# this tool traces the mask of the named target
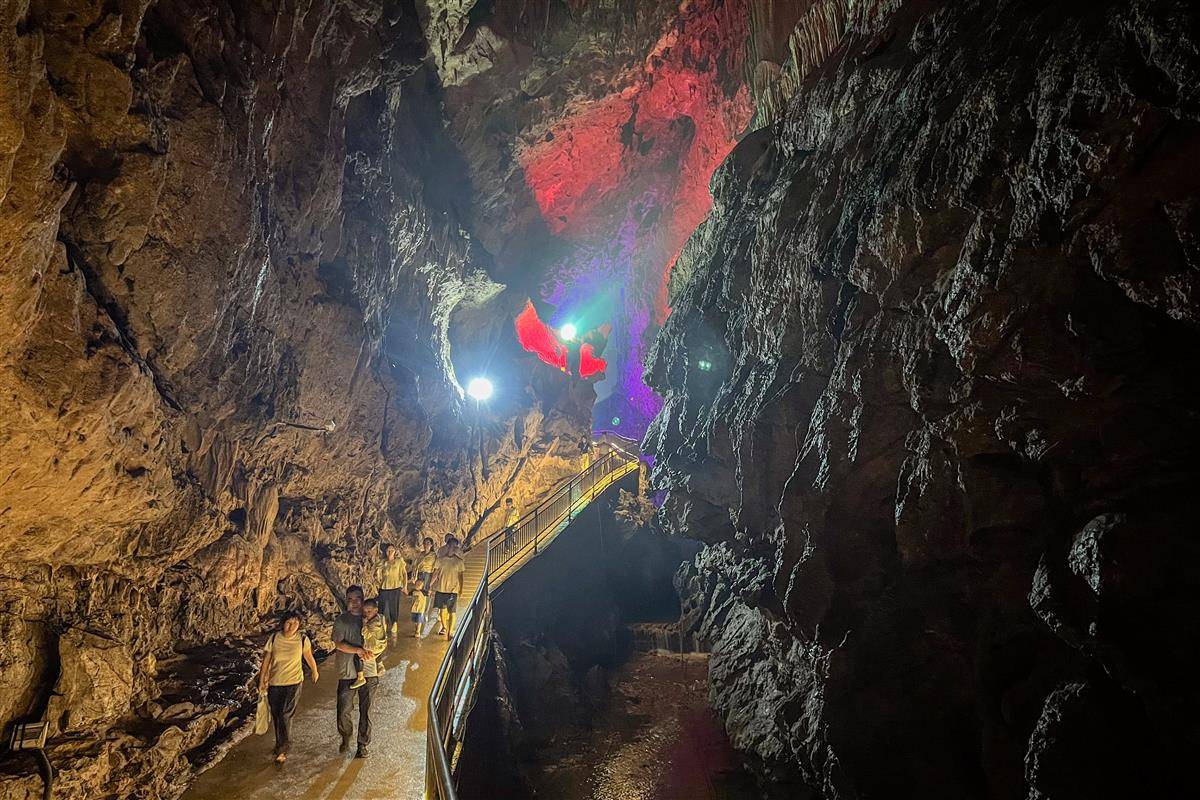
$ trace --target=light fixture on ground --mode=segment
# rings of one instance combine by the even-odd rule
[[[577,333],[576,326],[570,323],[566,323],[560,327],[560,336],[563,341],[572,341],[575,337]]]
[[[488,379],[483,377],[475,377],[470,380],[467,386],[467,394],[475,400],[480,402],[485,401],[491,397],[494,390],[492,382]]]

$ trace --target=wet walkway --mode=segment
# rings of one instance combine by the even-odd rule
[[[182,797],[186,800],[421,800],[425,788],[427,700],[448,643],[434,632],[439,625],[431,619],[420,640],[411,635],[411,625],[401,625],[406,634],[391,642],[385,658],[386,673],[380,680],[373,707],[373,737],[369,759],[354,759],[353,752],[338,754],[339,737],[335,727],[337,675],[331,658],[320,665],[321,677],[317,685],[305,682],[293,725],[293,743],[287,764],[278,767],[272,762],[273,734],[250,735],[229,750],[225,758],[199,777]],[[480,582],[484,565],[483,548],[476,548],[466,555],[468,569],[459,606],[460,613]]]
[[[420,800],[424,797],[428,715],[427,702],[449,643],[431,631],[439,625],[430,619],[421,638],[406,636],[390,643],[385,659],[386,671],[377,690],[373,706],[373,733],[369,759],[353,759],[353,752],[338,753],[339,737],[336,730],[336,673],[331,659],[322,664],[320,684],[305,683],[293,724],[293,742],[287,763],[279,767],[272,761],[273,733],[249,736],[231,748],[222,760],[196,779],[182,798],[188,800]],[[493,588],[550,545],[569,525],[574,516],[624,476],[638,469],[637,456],[623,439],[605,433],[596,440],[597,460],[521,519],[509,551],[493,559],[490,584]],[[466,572],[457,610],[461,619],[482,581],[489,555],[483,541],[465,555]]]

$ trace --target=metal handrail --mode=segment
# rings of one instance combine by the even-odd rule
[[[465,611],[440,666],[428,699],[426,800],[458,800],[453,777],[453,762],[462,742],[466,715],[472,705],[486,654],[486,643],[492,626],[491,595],[495,588],[553,540],[578,512],[617,480],[638,467],[637,442],[606,432],[597,437],[595,444],[602,451],[597,459],[514,524],[485,538],[485,568],[479,585]]]
[[[491,628],[490,598],[488,576],[485,571],[452,639],[440,666],[428,702],[426,789],[426,798],[452,800],[457,797],[454,791],[451,763],[452,741],[461,741],[461,714],[466,706],[464,692],[472,693],[474,679],[482,665],[478,663],[485,652],[484,645]]]
[[[608,431],[601,431],[593,442],[593,448],[608,448],[608,452],[601,453],[601,459],[612,453],[618,453],[626,457],[627,461],[637,460],[640,456],[639,451],[639,444],[636,440]],[[589,470],[594,468],[597,462],[593,462],[563,486],[558,489],[551,497],[542,501],[537,508],[521,517],[514,527],[520,528],[537,519],[539,514],[539,510],[552,504],[557,496],[561,494],[574,483],[582,481]],[[485,537],[485,541],[493,540],[503,535],[506,530],[502,529]]]
[[[487,570],[493,588],[514,572],[528,558],[537,555],[572,517],[618,476],[608,479],[616,472],[627,473],[637,461],[635,455],[613,449],[603,455],[545,500],[532,512],[524,516],[510,529],[503,529],[492,534],[486,539],[492,546],[488,553]]]

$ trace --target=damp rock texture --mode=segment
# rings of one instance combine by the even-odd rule
[[[615,321],[632,399],[653,320],[665,313],[663,273],[708,206],[708,179],[751,116],[741,65],[747,18],[745,1],[427,0],[18,0],[0,3],[0,727],[17,720],[48,719],[58,797],[172,797],[244,729],[257,639],[280,609],[301,608],[317,645],[328,647],[328,618],[348,584],[373,581],[370,566],[384,543],[495,531],[506,495],[526,509],[581,466],[596,392],[542,364],[516,344],[512,323],[527,301],[598,295],[607,284],[631,274],[629,319]],[[0,783],[0,799],[40,792],[30,763],[20,763]],[[498,393],[482,407],[463,398],[460,387],[479,372],[492,376]],[[643,418],[657,408],[643,396]]]
[[[1067,799],[1194,795],[1200,697],[1194,675],[1200,644],[1200,520],[1194,500],[1200,427],[1200,205],[1200,12],[1188,2],[1037,3],[1001,2],[885,3],[843,33],[826,57],[809,67],[772,123],[746,136],[714,178],[715,210],[688,242],[672,277],[669,317],[647,369],[667,403],[646,437],[667,525],[709,544],[678,576],[687,624],[711,641],[710,696],[735,742],[769,779],[813,798],[972,797]]]
[[[239,693],[256,666],[252,641],[282,608],[301,608],[318,643],[328,645],[328,618],[348,584],[365,581],[370,592],[380,544],[498,528],[497,507],[507,494],[526,507],[580,467],[594,390],[542,367],[515,344],[511,321],[528,298],[493,278],[495,262],[449,197],[438,98],[427,90],[427,44],[416,8],[404,2],[237,2],[233,0],[19,0],[0,4],[0,723],[45,717],[53,723],[58,798],[172,797],[239,722]],[[31,765],[7,765],[0,797],[41,796]],[[458,386],[485,368],[500,386],[494,401],[480,408],[465,401]],[[220,649],[252,653],[224,663]],[[200,668],[178,654],[199,653]]]

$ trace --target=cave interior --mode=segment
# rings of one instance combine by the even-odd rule
[[[702,687],[724,748],[763,798],[1051,800],[1200,796],[1193,763],[1200,752],[1200,511],[1190,498],[1200,470],[1200,6],[1187,0],[5,0],[0,3],[0,725],[45,721],[58,798],[175,800],[246,735],[260,646],[283,612],[296,610],[323,655],[348,586],[370,581],[385,544],[416,560],[424,538],[488,536],[505,525],[505,497],[530,510],[595,460],[593,435],[609,431],[640,442],[641,472],[619,503],[597,504],[621,546],[562,562],[605,578],[566,580],[543,561],[497,618],[503,646],[485,690],[524,714],[524,743],[554,741],[558,723],[593,726],[618,665],[600,651],[629,644],[619,621],[670,609],[673,640],[703,653]],[[516,727],[493,696],[479,711],[492,756],[461,796],[531,796],[530,782],[496,764],[521,760]],[[0,800],[42,796],[35,762],[0,753]],[[536,598],[581,591],[576,617]],[[568,709],[557,721],[537,706],[543,685]],[[574,638],[581,627],[604,632],[590,651]]]

